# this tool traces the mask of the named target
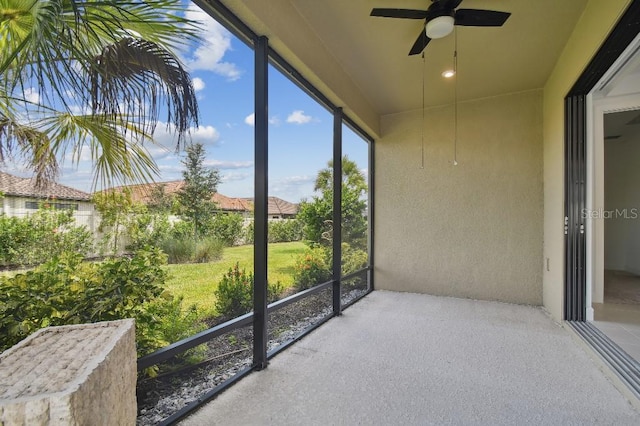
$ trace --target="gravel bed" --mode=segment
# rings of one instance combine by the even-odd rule
[[[245,327],[219,337],[195,349],[200,357],[207,360],[194,366],[184,366],[184,362],[180,363],[175,360],[170,360],[164,365],[180,369],[174,372],[164,373],[153,379],[139,379],[137,388],[138,410],[137,426],[155,425],[203,395],[240,371],[252,365],[252,327]],[[331,288],[287,306],[269,315],[268,331],[271,338],[268,343],[269,351],[295,338],[307,328],[332,314],[331,297]],[[344,293],[341,297],[343,305],[366,293],[366,289],[358,288]]]

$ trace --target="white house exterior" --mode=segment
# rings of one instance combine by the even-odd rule
[[[96,232],[99,222],[90,194],[70,187],[53,182],[48,183],[42,187],[38,187],[33,178],[23,178],[0,172],[0,192],[2,196],[0,204],[0,213],[13,217],[23,217],[35,212],[39,207],[45,205],[58,209],[73,209],[73,216],[77,224],[86,226],[91,232]]]

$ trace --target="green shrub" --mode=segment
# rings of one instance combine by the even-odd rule
[[[66,251],[76,251],[86,256],[93,249],[93,239],[91,233],[83,226],[76,226],[72,210],[65,211],[46,208],[42,208],[25,217],[8,217],[4,214],[0,214],[0,264],[32,265],[41,263],[50,258]]]
[[[368,265],[368,253],[364,250],[353,247],[346,243],[342,243],[342,276],[355,272],[364,268]],[[347,289],[359,288],[366,287],[367,280],[366,275],[362,274],[341,283]]]
[[[100,263],[82,262],[82,255],[75,253],[58,256],[26,273],[7,278],[0,277],[0,350],[5,350],[39,329],[48,326],[84,323],[131,318],[136,318],[136,338],[138,355],[142,356],[188,335],[198,328],[194,323],[194,313],[182,314],[181,299],[175,299],[163,290],[166,274],[164,267],[167,258],[158,249],[140,250],[130,258],[111,259]]]
[[[299,291],[307,289],[330,280],[332,276],[331,266],[327,260],[328,255],[328,251],[322,247],[309,249],[296,260],[294,275],[295,288]]]
[[[302,240],[304,224],[300,221],[296,219],[285,219],[281,220],[272,220],[268,222],[268,241],[271,243],[298,241]],[[254,244],[254,222],[250,221],[244,228],[242,232],[242,239],[245,244]]]
[[[169,234],[170,234],[170,238],[179,239],[184,239],[189,238],[193,239],[194,235],[194,227],[192,223],[188,221],[184,220],[179,220],[172,224]]]
[[[215,305],[216,310],[219,315],[226,318],[233,318],[244,314],[252,310],[252,302],[253,284],[254,278],[252,273],[247,273],[244,267],[241,271],[237,262],[223,277],[215,291],[216,298]]]
[[[242,233],[243,235],[242,239],[244,244],[254,244],[254,229],[255,229],[253,220],[251,220],[244,228]]]
[[[142,356],[151,353],[159,348],[163,347],[195,334],[206,329],[206,325],[200,320],[200,315],[195,305],[190,306],[187,310],[183,312],[182,305],[183,297],[174,297],[164,291],[161,296],[146,305],[144,311],[140,312],[136,320],[136,338],[138,349],[138,355]],[[197,347],[177,356],[182,360],[197,362],[201,361],[201,348]],[[148,374],[153,376],[156,369],[152,367]]]
[[[195,250],[193,257],[193,261],[196,263],[205,263],[217,260],[219,260],[222,256],[225,245],[218,239],[209,237],[201,240],[196,243]]]
[[[234,213],[229,214],[217,213],[213,219],[208,230],[208,235],[209,235],[223,242],[227,246],[232,246],[236,244],[241,240],[243,228],[243,219],[241,215]]]
[[[15,255],[21,245],[24,245],[28,240],[29,227],[27,221],[21,219],[17,217],[9,217],[1,213],[0,218],[0,264],[7,264],[14,263]]]
[[[237,262],[223,277],[215,291],[216,300],[214,305],[219,316],[226,318],[233,318],[247,313],[251,311],[253,307],[253,297],[254,277],[252,273],[247,273],[245,269],[240,269],[239,264]],[[271,303],[279,299],[285,290],[285,287],[280,281],[273,283],[268,283],[267,288],[267,302]]]
[[[273,220],[268,222],[268,241],[274,243],[282,242],[301,241],[303,234],[303,223],[296,219],[286,219],[282,220]]]
[[[268,281],[267,290],[267,302],[272,303],[280,299],[286,290],[288,288],[284,284],[279,281],[273,283]]]
[[[355,248],[346,243],[342,243],[342,274],[346,275],[359,270],[367,266],[368,262],[368,255],[367,251]]]
[[[223,256],[224,244],[215,238],[206,238],[196,241],[192,237],[174,238],[170,238],[166,239],[159,244],[160,247],[168,257],[168,263],[172,264],[193,263],[205,263],[218,260]]]
[[[173,238],[168,238],[160,243],[160,247],[164,253],[168,256],[168,263],[175,264],[191,262],[195,254],[196,244],[193,239],[193,235],[189,237]]]
[[[163,241],[169,238],[171,227],[167,213],[157,212],[144,212],[133,214],[131,220],[127,228],[127,235],[129,239],[129,243],[126,249],[134,251],[147,246],[157,247]]]

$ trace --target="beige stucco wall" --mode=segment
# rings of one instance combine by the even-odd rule
[[[541,284],[543,195],[542,180],[542,92],[538,90],[461,103],[458,108],[458,166],[453,166],[453,106],[426,110],[425,122],[425,166],[421,169],[421,146],[422,110],[381,117],[382,138],[376,142],[375,288],[531,304],[542,304]]]
[[[561,320],[563,316],[564,256],[564,186],[564,147],[564,98],[596,52],[631,0],[590,0],[585,9],[562,53],[544,89],[543,114],[544,164],[544,257],[549,259],[549,270],[543,269],[543,304],[555,319]]]

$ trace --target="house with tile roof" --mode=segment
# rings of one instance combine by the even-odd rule
[[[0,213],[8,216],[23,217],[34,212],[43,206],[52,207],[56,209],[71,209],[77,224],[86,226],[94,232],[99,223],[90,194],[80,190],[54,182],[47,182],[43,185],[37,186],[34,178],[23,178],[8,173],[0,172]]]
[[[155,188],[162,186],[164,187],[164,193],[168,195],[176,194],[184,185],[184,181],[180,180],[178,181],[173,181],[121,186],[112,189],[118,191],[129,190],[133,201],[144,204],[148,204]],[[229,197],[217,192],[212,195],[212,200],[221,212],[228,213],[237,213],[246,218],[251,218],[253,210],[253,198],[243,198]],[[277,197],[269,197],[268,202],[268,219],[273,220],[294,218],[297,214],[299,209],[299,204],[292,203]]]
[[[277,197],[268,197],[267,206],[268,215],[268,219],[272,220],[283,219],[287,219],[294,218],[297,214],[299,210],[299,204],[292,203]],[[249,203],[253,206],[253,198],[246,198],[242,199]]]

